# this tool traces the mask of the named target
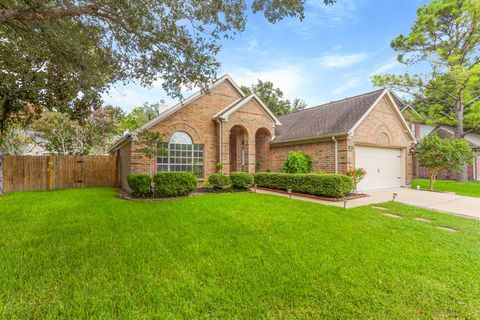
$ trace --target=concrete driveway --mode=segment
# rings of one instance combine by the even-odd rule
[[[347,201],[347,208],[355,207],[391,201],[393,197],[393,193],[397,194],[395,201],[415,206],[433,210],[465,216],[477,219],[480,219],[480,198],[461,196],[451,193],[445,193],[435,192],[405,188],[394,188],[368,192],[370,197],[361,198]],[[343,207],[343,202],[334,202],[326,201],[299,196],[291,196],[295,199],[335,206]],[[281,196],[288,197],[286,194],[263,190],[256,191],[262,193],[273,194]]]
[[[453,193],[435,192],[405,188],[395,188],[393,189],[389,189],[370,192],[371,198],[370,200],[378,200],[378,202],[383,202],[392,200],[393,193],[397,193],[395,201],[428,209],[467,216],[480,219],[480,198],[470,197],[457,195]]]

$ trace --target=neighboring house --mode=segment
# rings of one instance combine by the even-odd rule
[[[473,161],[468,166],[468,179],[473,180],[480,180],[480,135],[473,133],[467,133],[464,138],[469,144],[475,154]],[[449,126],[441,125],[443,126],[436,127],[431,133],[436,133],[442,138],[448,138],[454,136],[454,128]],[[448,171],[444,171],[439,174],[437,178],[440,179],[457,179],[458,173],[453,170]],[[417,171],[416,177],[421,178],[429,178],[428,169],[422,167],[417,164],[416,173]]]
[[[360,191],[409,185],[412,177],[412,147],[416,140],[396,104],[395,99],[388,90],[379,90],[300,111],[277,118],[255,94],[246,96],[229,76],[224,76],[212,85],[206,93],[199,92],[180,103],[168,109],[133,132],[119,140],[110,150],[118,155],[122,187],[127,189],[126,176],[130,173],[148,173],[148,159],[138,151],[139,147],[135,140],[136,133],[145,130],[157,131],[165,134],[169,150],[169,155],[157,158],[157,171],[196,171],[203,179],[215,172],[215,163],[223,163],[223,172],[227,174],[236,171],[254,172],[269,169],[279,172],[289,151],[296,150],[309,154],[313,159],[313,171],[344,173],[351,168],[365,168],[368,173],[359,186]]]
[[[432,133],[437,133],[441,138],[454,137],[454,128],[449,126],[442,125],[437,127],[432,125],[425,124],[425,119],[409,105],[404,103],[399,97],[394,94],[392,94],[403,115],[412,131],[415,135],[416,141],[421,141],[424,137]],[[480,135],[474,133],[470,133],[465,136],[465,139],[470,145],[475,154],[475,156],[472,162],[468,167],[468,178],[471,180],[480,180]],[[416,156],[413,157],[413,178],[429,178],[428,169],[420,166]],[[457,179],[458,175],[456,171],[453,170],[449,171],[444,171],[439,174],[437,178],[440,179]]]

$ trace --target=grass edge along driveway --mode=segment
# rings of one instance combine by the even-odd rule
[[[437,180],[434,186],[434,190],[437,191],[453,192],[459,195],[474,197],[480,197],[480,181],[471,181],[463,183],[453,180]],[[421,189],[429,190],[429,179],[414,179],[412,182],[412,188],[416,189],[418,184]]]
[[[113,189],[79,189],[48,192],[10,194],[0,198],[0,318],[223,318],[249,319],[254,318],[399,318],[480,318],[480,278],[479,221],[441,214],[396,203],[382,203],[386,210],[367,207],[344,209],[268,195],[242,193],[205,195],[160,202],[140,202],[120,200]],[[438,226],[452,228],[457,232],[441,230]],[[399,218],[386,217],[385,213],[396,214]],[[427,222],[416,221],[420,217]]]

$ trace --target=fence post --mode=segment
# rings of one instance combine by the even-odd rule
[[[1,196],[4,192],[4,183],[3,170],[4,150],[0,145],[0,194]]]
[[[46,174],[47,186],[47,190],[53,190],[54,182],[54,167],[53,169],[54,161],[54,157],[53,155],[49,155],[47,156],[46,167]]]

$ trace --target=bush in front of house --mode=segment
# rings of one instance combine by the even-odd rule
[[[345,175],[333,174],[324,174],[320,175],[316,174],[299,174],[277,173],[257,173],[255,176],[255,181],[259,187],[264,187],[273,189],[286,190],[290,189],[294,192],[337,198],[347,195],[351,192],[354,186],[353,180],[349,177]]]
[[[240,190],[247,190],[252,187],[254,183],[254,179],[253,175],[250,174],[245,172],[233,172],[229,175],[233,189]]]
[[[208,182],[207,182],[210,187],[216,191],[221,191],[230,188],[232,183],[229,176],[225,176],[227,175],[220,173],[216,173],[211,175],[208,177]]]
[[[174,197],[187,195],[191,193],[196,189],[197,185],[197,176],[190,172],[160,172],[155,174],[153,179],[155,184],[155,195],[159,197]]]
[[[310,156],[298,151],[290,151],[287,158],[283,164],[282,172],[287,173],[310,173],[312,167],[313,161]]]
[[[151,178],[149,175],[145,174],[129,174],[127,177],[127,181],[129,188],[133,191],[134,195],[142,197],[150,195],[151,191]]]

